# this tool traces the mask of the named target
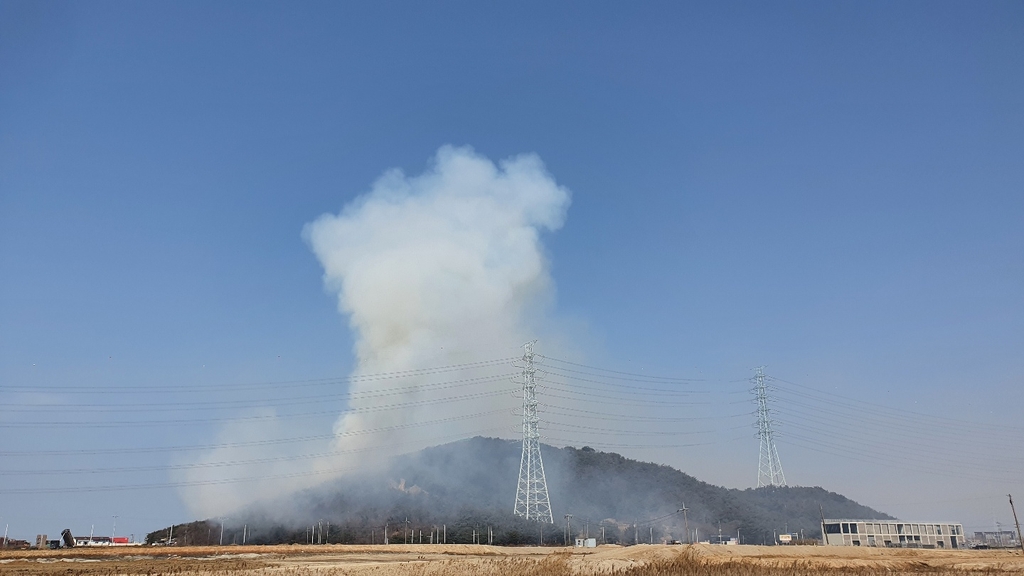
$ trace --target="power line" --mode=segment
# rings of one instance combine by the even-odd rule
[[[256,416],[213,418],[131,421],[93,422],[69,422],[63,421],[11,423],[0,424],[0,428],[76,427],[105,428],[127,426],[138,426],[143,427],[190,423],[225,422],[271,420],[295,415],[262,415]],[[503,395],[513,391],[509,389],[502,389],[490,392],[482,392],[388,405],[350,408],[344,413],[369,413],[404,408],[442,404]],[[318,414],[338,414],[338,411],[325,411]],[[317,413],[305,413],[308,415]]]
[[[253,441],[159,447],[94,449],[14,451],[0,451],[1,456],[29,456],[34,457],[115,454],[131,454],[214,450],[226,448],[242,448],[296,443],[352,437],[403,430],[472,419],[506,412],[504,408],[465,415],[411,423],[345,432],[340,434],[328,434]]]
[[[281,474],[264,475],[226,479],[189,481],[146,484],[132,484],[93,486],[76,486],[52,488],[28,488],[20,489],[0,488],[0,494],[35,494],[89,492],[139,490],[229,484],[276,479],[283,479],[337,474],[356,470],[365,469],[365,460],[361,460],[359,464],[340,468]],[[480,431],[472,433],[455,435],[427,440],[433,442],[458,439],[463,439],[477,435]],[[386,459],[390,457],[381,453],[379,445],[358,450],[373,453],[369,458]],[[410,442],[391,444],[391,446],[415,444],[422,444],[424,440],[418,439]]]
[[[267,381],[256,383],[227,384],[206,386],[175,385],[171,386],[162,385],[158,388],[152,388],[136,386],[46,386],[47,392],[78,393],[93,395],[103,393],[119,394],[130,393],[164,393],[222,391],[244,389],[254,389],[266,387],[315,385],[385,380],[397,379],[512,363],[516,358],[510,357],[483,361],[418,369],[314,379]],[[0,391],[25,392],[39,392],[39,386],[15,386],[0,386]]]
[[[340,399],[361,400],[407,394],[410,391],[428,391],[458,388],[488,382],[503,381],[514,374],[508,373],[497,375],[448,381],[395,388],[293,397],[250,400],[222,400],[182,402],[104,404],[6,404],[7,408],[13,407],[18,408],[31,407],[24,410],[6,410],[10,412],[35,412],[60,408],[78,411],[84,409],[101,408],[87,411],[90,413],[119,412],[129,408],[146,408],[150,412],[165,412],[221,409],[227,407],[260,407],[269,403],[277,402],[276,406],[308,404]]]
[[[614,413],[585,410],[557,405],[552,404],[539,408],[539,412],[545,414],[565,415],[567,416],[572,414],[564,414],[558,410],[565,411],[577,414],[582,414],[607,420],[646,422],[682,422],[712,420],[720,420],[744,417],[749,417],[749,412],[719,416],[669,417],[642,416],[638,415],[628,416]]]
[[[126,467],[94,468],[62,469],[50,469],[27,471],[0,471],[0,476],[21,476],[44,475],[119,473],[125,473],[223,468],[280,462],[290,462],[294,461],[316,459],[372,450],[379,450],[379,445],[359,450],[350,449],[346,450],[337,449],[314,453],[288,455],[238,460],[226,460],[210,462],[201,462],[186,464],[178,464]],[[482,433],[501,429],[501,427],[488,427],[468,433],[472,436]]]
[[[698,382],[704,380],[686,378],[657,376],[626,372],[606,369],[573,362],[546,356],[538,355],[538,356],[547,360],[551,360],[560,363],[599,371],[600,372],[626,376],[644,379],[650,379],[677,382]]]
[[[651,388],[584,378],[560,373],[543,370],[538,370],[538,373],[559,378],[564,378],[579,382],[584,382],[597,384],[608,387],[620,388],[635,392],[645,393],[649,395],[686,396],[697,394],[711,394],[712,390],[668,390],[661,388]]]
[[[780,382],[801,388],[814,394],[831,396],[838,399],[842,402],[820,398],[815,399],[819,401],[847,407],[850,402],[869,406],[874,409],[898,413],[903,417],[908,415],[917,418],[936,421],[935,426],[946,426],[950,424],[965,426],[1003,430],[1017,433],[1024,432],[1024,427],[1011,426],[976,422],[946,417],[936,416],[908,410],[900,409],[829,392],[778,378],[772,377],[771,380]]]
[[[565,388],[548,384],[538,386],[542,388],[554,390],[566,393],[582,396],[586,398],[601,398],[615,400],[625,400],[637,403],[663,405],[670,404],[676,406],[705,405],[711,404],[711,401],[668,402],[661,400],[647,400],[643,399],[633,400],[619,396],[612,396],[595,393],[591,391],[579,391],[569,388]]]

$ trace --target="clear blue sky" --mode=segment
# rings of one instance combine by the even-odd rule
[[[59,420],[68,414],[9,411],[7,405],[47,404],[47,390],[65,386],[153,388],[341,376],[352,368],[352,336],[321,281],[323,271],[300,234],[304,225],[325,212],[337,212],[391,166],[418,174],[441,144],[468,145],[492,160],[533,151],[573,197],[565,228],[544,238],[558,291],[557,313],[587,327],[592,364],[734,382],[762,363],[778,378],[902,410],[977,423],[1020,428],[1024,413],[1024,5],[1018,2],[552,3],[14,2],[0,1],[0,421],[5,450],[54,450],[63,445],[146,446],[202,442],[216,426],[86,428],[10,427],[9,423]],[[976,443],[995,443],[1012,458],[990,476],[1017,477],[1016,484],[957,479],[905,506],[906,485],[931,478],[871,461],[859,464],[779,442],[790,483],[824,486],[896,514],[981,524],[1006,517],[1001,497],[1024,488],[1017,431],[948,424]],[[3,488],[105,484],[86,475],[50,477],[0,475],[0,520],[21,537],[119,520],[118,533],[139,533],[188,518],[174,490],[19,496]],[[704,479],[743,488],[755,479],[756,439],[718,451],[703,468],[686,455],[657,457]],[[0,471],[60,468],[61,460],[4,457]],[[77,466],[117,466],[130,461],[116,454],[75,460]],[[965,466],[959,445],[935,462],[947,470]],[[167,471],[155,470],[123,483],[166,482]],[[901,486],[871,486],[879,469]],[[169,463],[167,454],[147,454],[154,468]],[[89,398],[116,407],[119,394]]]

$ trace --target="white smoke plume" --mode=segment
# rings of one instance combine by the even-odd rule
[[[557,185],[536,155],[520,155],[496,164],[467,148],[441,147],[427,172],[412,178],[395,169],[384,174],[369,192],[335,215],[324,215],[306,227],[305,236],[324,269],[325,286],[337,293],[339,310],[348,317],[355,338],[356,376],[467,363],[514,355],[517,345],[538,335],[541,314],[552,299],[553,285],[539,235],[562,227],[570,199],[569,190]],[[468,413],[493,405],[493,401],[463,403],[447,408],[430,403],[431,391],[413,390],[400,398],[353,399],[351,407],[358,410],[378,404],[427,403],[393,410],[348,413],[337,421],[338,446],[351,448],[360,443],[387,443],[410,437],[409,432],[349,438],[346,433]],[[353,382],[351,390],[356,395],[380,387],[380,382]],[[480,370],[447,374],[446,381],[482,376]],[[451,397],[451,392],[435,392],[436,396]],[[403,387],[417,384],[406,380]]]
[[[340,470],[371,464],[378,456],[410,451],[479,433],[508,436],[518,419],[510,412],[519,402],[507,392],[516,387],[507,376],[515,370],[508,362],[426,373],[422,370],[520,356],[522,342],[555,334],[546,318],[555,292],[541,236],[562,227],[570,201],[570,191],[558,185],[535,154],[524,154],[495,163],[467,148],[441,147],[425,172],[411,177],[396,169],[385,172],[369,190],[336,214],[325,214],[307,225],[302,233],[324,269],[324,284],[334,295],[354,334],[356,364],[349,387],[349,409],[334,423],[333,440],[320,448],[325,455],[312,459],[288,460],[286,446],[262,455],[266,461],[243,472],[236,467],[230,475],[267,478],[243,491],[229,485],[204,485],[184,490],[194,514],[221,515],[258,499],[271,498],[324,481]],[[203,454],[200,463],[252,460],[254,453],[223,448]],[[223,429],[220,442],[253,437],[253,430]],[[209,478],[202,470],[182,476],[185,481]],[[380,380],[375,374],[405,372],[401,377]],[[274,426],[266,426],[258,436],[276,435]]]

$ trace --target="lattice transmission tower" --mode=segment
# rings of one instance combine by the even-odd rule
[[[774,439],[770,414],[769,404],[768,387],[762,367],[758,367],[752,380],[754,387],[752,391],[756,396],[758,408],[758,436],[760,440],[760,451],[758,473],[758,487],[767,486],[786,486],[786,482]]]
[[[524,355],[522,359],[523,409],[522,414],[523,420],[522,424],[523,446],[514,514],[529,519],[553,524],[553,520],[540,448],[539,420],[537,408],[538,404],[536,397],[536,370],[534,364],[533,342],[524,344]]]

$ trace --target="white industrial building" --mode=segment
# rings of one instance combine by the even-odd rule
[[[888,520],[824,519],[822,527],[826,545],[916,548],[936,548],[955,549],[965,547],[962,524],[953,523],[923,523]]]

